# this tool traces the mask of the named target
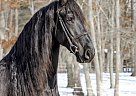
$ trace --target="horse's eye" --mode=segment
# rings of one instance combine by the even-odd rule
[[[73,21],[75,19],[72,17],[67,17],[67,21]]]
[[[73,22],[74,21],[74,17],[73,14],[67,14],[66,21],[70,21]]]

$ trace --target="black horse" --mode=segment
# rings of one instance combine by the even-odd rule
[[[37,12],[25,26],[23,30],[15,44],[12,48],[10,52],[0,61],[0,96],[59,96],[58,88],[57,83],[57,72],[58,60],[59,50],[60,44],[64,46],[77,57],[77,61],[81,63],[85,63],[89,62],[93,59],[94,55],[94,48],[92,43],[91,38],[85,26],[86,26],[85,19],[81,10],[77,4],[74,0],[58,0],[60,1],[55,1],[48,5],[49,6],[44,7]]]

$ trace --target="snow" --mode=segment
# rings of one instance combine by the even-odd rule
[[[131,75],[130,77],[131,73],[120,73],[120,77],[119,84],[120,82],[119,88],[120,96],[136,96],[136,77],[131,77]],[[65,73],[58,73],[58,84],[59,88],[60,96],[74,96],[72,95],[73,89],[71,88],[67,88],[67,74]],[[103,77],[102,90],[102,96],[114,96],[114,89],[110,89],[110,74],[108,73],[103,73]],[[93,74],[90,74],[90,77],[93,90],[93,91],[96,96],[96,77],[95,73],[91,73]],[[81,72],[80,79],[81,77],[81,82],[84,94],[86,95],[84,96],[87,96],[86,87],[84,74],[82,73]],[[114,76],[115,78],[115,73]]]

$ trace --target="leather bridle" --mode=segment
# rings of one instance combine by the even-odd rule
[[[67,27],[62,18],[60,15],[60,10],[57,10],[57,15],[60,23],[63,30],[70,45],[70,49],[71,53],[76,54],[79,50],[78,51],[79,48],[71,42],[73,41],[77,42],[74,40],[77,40],[81,37],[85,35],[88,35],[89,32],[83,32],[83,33],[78,35],[75,37],[73,37],[70,33],[70,32]]]

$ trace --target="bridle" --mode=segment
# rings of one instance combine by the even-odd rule
[[[76,54],[79,50],[77,49],[79,49],[76,45],[71,42],[73,41],[77,42],[75,41],[77,40],[81,37],[85,35],[88,35],[89,32],[83,32],[83,33],[78,35],[75,37],[73,37],[70,33],[70,32],[67,27],[62,18],[60,15],[60,9],[57,10],[57,15],[60,23],[63,30],[70,45],[70,49],[71,53]]]

